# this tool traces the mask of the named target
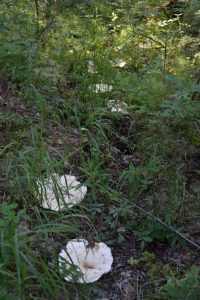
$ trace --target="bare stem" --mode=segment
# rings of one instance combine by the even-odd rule
[[[135,208],[141,212],[143,214],[150,217],[152,219],[157,222],[161,224],[169,230],[175,233],[181,238],[188,242],[191,245],[200,250],[200,245],[197,244],[190,239],[185,236],[185,235],[181,233],[177,230],[175,229],[171,226],[162,221],[161,219],[155,216],[141,207],[135,204],[134,203]]]
[[[164,55],[163,70],[163,84],[165,81],[166,72],[166,68],[167,54],[167,45],[165,42],[164,49]]]

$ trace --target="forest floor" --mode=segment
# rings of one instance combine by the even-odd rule
[[[86,200],[87,212],[83,207],[81,219],[74,222],[81,232],[81,236],[94,243],[94,241],[104,241],[111,247],[114,259],[112,271],[98,282],[92,290],[91,296],[83,296],[92,300],[95,294],[97,299],[106,299],[110,300],[125,299],[168,299],[162,286],[175,277],[178,283],[176,289],[180,294],[197,287],[196,277],[189,281],[192,271],[187,275],[183,275],[192,265],[200,266],[199,249],[182,239],[173,232],[144,215],[134,207],[134,203],[156,216],[165,216],[169,204],[165,172],[160,177],[160,167],[156,166],[155,161],[151,162],[152,166],[144,168],[145,153],[138,147],[134,134],[144,134],[145,124],[151,116],[145,115],[141,122],[137,115],[131,114],[116,114],[104,113],[102,120],[112,126],[112,131],[104,129],[107,139],[106,143],[101,136],[99,147],[102,155],[101,170],[97,169],[99,161],[95,158],[95,164],[83,172],[94,172],[95,179],[101,181],[97,188],[101,190],[99,195],[92,195],[91,199]],[[181,193],[181,199],[177,199],[174,215],[179,215],[178,228],[187,237],[193,240],[196,244],[200,245],[199,231],[200,233],[199,213],[198,208],[195,213],[193,207],[199,207],[197,199],[200,176],[197,172],[200,154],[200,148],[179,140],[170,140],[175,150],[169,159],[170,168],[181,171],[182,175],[181,182],[176,184],[176,198]],[[91,155],[91,142],[87,134],[82,134],[81,129],[70,123],[64,117],[58,122],[50,117],[53,109],[50,105],[50,115],[46,117],[45,124],[42,130],[42,142],[51,157],[52,161],[62,161],[63,166],[58,172],[67,173],[73,170],[73,174],[84,180],[87,176],[82,176],[79,166],[83,161],[87,162]],[[33,146],[33,137],[27,136],[27,129],[30,126],[41,130],[41,111],[26,103],[21,102],[13,95],[3,107],[4,121],[1,125],[1,148],[18,153],[18,147],[28,149]],[[46,251],[46,239],[34,230],[41,222],[40,217],[37,221],[31,216],[31,220],[20,220],[20,227],[23,232],[33,232],[30,245],[35,256],[42,255],[45,250],[49,261],[53,261],[55,253],[59,254],[60,248],[68,239],[76,237],[76,234],[51,233],[48,239],[48,245]],[[11,183],[4,184],[4,180],[13,180],[12,170],[16,164],[12,161],[13,165],[6,175],[6,167],[3,174],[0,194],[2,202],[9,198]],[[119,181],[119,174],[126,172],[130,163],[142,171],[128,183],[125,175],[123,182]],[[26,188],[23,196],[29,204],[30,216],[33,215],[35,203],[34,198]],[[135,194],[142,188],[143,194],[133,201],[134,196],[131,192],[132,180],[136,180],[138,185],[135,189]],[[70,154],[70,169],[68,161],[64,162],[61,158],[65,155],[68,150]],[[151,197],[158,194],[157,190],[162,196],[162,204]],[[19,209],[24,207],[23,200],[16,196]],[[106,181],[109,177],[110,195],[102,189],[108,189]],[[67,299],[61,288],[59,299]],[[1,158],[2,165],[7,166],[4,154]],[[98,137],[99,132],[94,128],[94,139]],[[51,214],[45,213],[51,223]],[[181,285],[182,275],[186,284]],[[177,226],[172,224],[172,228],[177,230]],[[89,186],[89,193],[94,191]],[[76,291],[73,297],[78,297]],[[85,216],[90,218],[89,223]],[[134,131],[130,131],[131,126]],[[191,218],[191,208],[193,214]]]
[[[64,1],[44,1],[40,7],[41,11],[36,20],[34,2],[28,8],[25,1],[14,1],[9,10],[9,3],[1,4],[4,17],[1,29],[0,78],[0,235],[0,300],[157,300],[200,300],[200,107],[199,66],[199,1],[158,1],[155,6],[153,1],[126,1],[98,1],[93,5],[83,3],[63,9]],[[110,246],[114,260],[111,271],[92,284],[83,284],[65,281],[59,267],[59,254],[71,239],[86,239],[91,247],[97,242],[103,242]],[[83,201],[77,205],[60,211],[45,209],[42,205],[43,199],[38,192],[38,182],[43,182],[55,173],[60,175],[67,174],[75,176],[81,184],[87,186],[87,194]]]

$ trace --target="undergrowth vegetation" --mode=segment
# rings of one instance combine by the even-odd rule
[[[198,0],[186,1],[153,0],[135,1],[126,0],[100,1],[93,0],[77,1],[4,0],[0,2],[0,159],[1,166],[0,185],[0,300],[87,299],[131,300],[136,299],[188,299],[199,300],[200,202],[200,91],[199,48],[200,5]],[[96,242],[106,242],[112,249],[114,260],[112,271],[95,284],[66,283],[59,269],[58,255],[70,239],[86,238],[92,246]],[[89,189],[83,202],[69,209],[57,212],[42,208],[41,199],[37,196],[39,180],[44,180],[55,173],[75,175]]]

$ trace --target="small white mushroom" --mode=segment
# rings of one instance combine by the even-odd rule
[[[95,66],[94,62],[91,60],[89,60],[87,64],[88,69],[88,73],[95,74],[97,74],[98,73]]]
[[[43,208],[52,210],[57,211],[67,208],[69,208],[81,202],[84,198],[87,192],[87,187],[80,184],[80,182],[76,180],[76,177],[71,175],[64,175],[60,177],[58,174],[52,174],[50,178],[43,181],[37,181],[38,190],[38,194],[42,200],[42,204],[41,204]]]
[[[95,93],[102,93],[109,92],[113,90],[113,86],[111,85],[101,83],[99,84],[95,84],[89,87],[92,91],[93,89]]]
[[[108,103],[108,107],[111,108],[111,112],[119,112],[124,114],[128,114],[127,110],[128,108],[127,102],[126,104],[124,101],[116,100],[118,101],[114,100],[109,100]]]
[[[66,246],[66,249],[61,251],[59,255],[59,267],[61,272],[65,272],[68,271],[70,275],[66,275],[65,280],[68,281],[76,281],[80,283],[89,283],[97,281],[102,275],[108,273],[111,269],[113,261],[113,257],[110,249],[105,243],[101,242],[95,244],[94,248],[88,248],[88,241],[83,239],[79,240],[75,239],[68,242]],[[75,279],[75,276],[72,275],[70,267],[75,266],[82,276],[78,277],[78,279]]]
[[[126,61],[125,61],[121,59],[117,59],[115,65],[115,66],[120,68],[124,68],[126,64]]]

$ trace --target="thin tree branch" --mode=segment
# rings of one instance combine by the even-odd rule
[[[165,44],[162,43],[154,38],[155,37],[149,36],[147,35],[142,32],[136,31],[134,29],[133,33],[135,33],[143,37],[152,41],[157,44],[164,49],[165,49]]]
[[[167,45],[165,41],[164,54],[163,69],[163,84],[165,82],[166,70],[167,56]]]
[[[47,30],[53,25],[55,20],[57,16],[59,16],[60,13],[66,9],[74,7],[74,6],[82,1],[79,0],[73,0],[75,1],[68,3],[70,4],[65,4],[60,7],[54,14],[52,17],[43,29],[41,29],[41,31],[37,33],[37,34],[36,38],[39,39],[46,31]]]
[[[159,223],[165,227],[169,230],[175,233],[181,238],[183,239],[191,245],[198,249],[199,251],[200,249],[200,245],[196,244],[195,242],[188,238],[183,234],[179,232],[179,231],[175,229],[171,226],[167,224],[158,217],[155,216],[141,207],[135,204],[134,203],[134,207],[138,210],[143,214],[149,217],[155,221]]]

